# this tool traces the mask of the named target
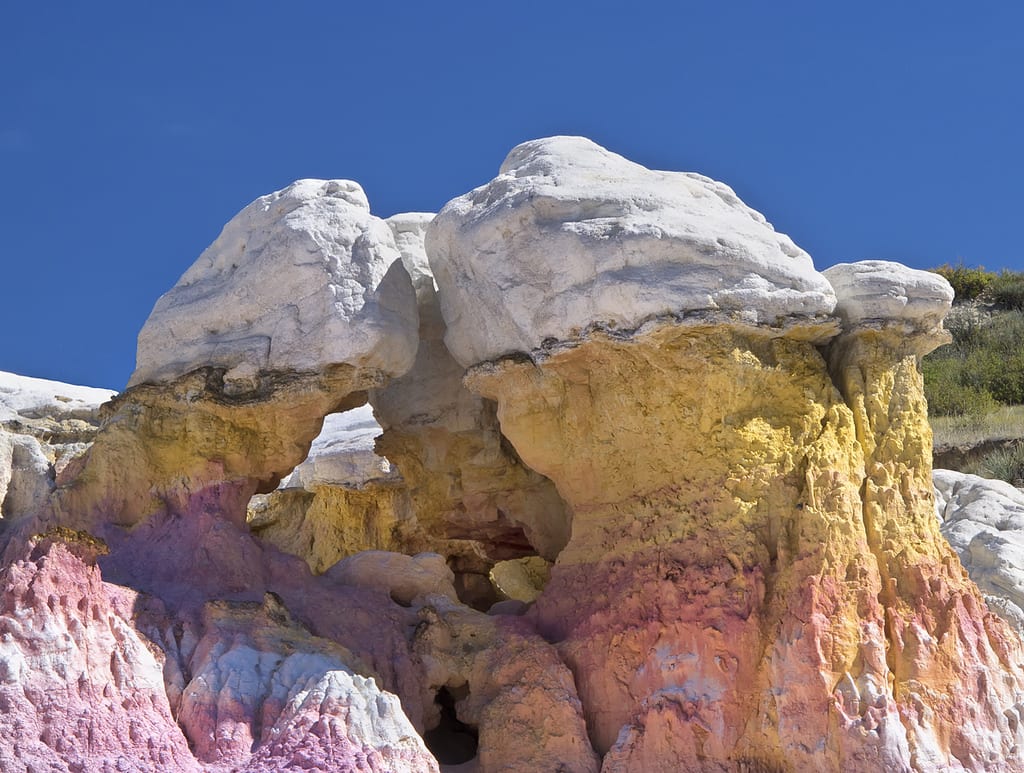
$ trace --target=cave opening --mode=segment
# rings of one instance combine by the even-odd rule
[[[435,727],[425,732],[424,741],[428,749],[435,757],[441,765],[459,765],[469,762],[477,756],[478,742],[478,733],[476,728],[459,720],[456,714],[455,705],[458,697],[463,698],[469,693],[466,686],[452,690],[445,686],[440,688],[435,698],[435,704],[439,707],[440,719]]]

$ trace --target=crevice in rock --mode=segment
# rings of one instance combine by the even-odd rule
[[[469,694],[468,684],[460,687],[441,686],[435,697],[435,703],[438,707],[440,715],[438,723],[424,733],[424,741],[427,747],[436,758],[444,770],[452,770],[448,766],[459,766],[472,761],[477,757],[478,745],[478,733],[477,728],[458,719],[455,707],[457,703],[467,698]]]

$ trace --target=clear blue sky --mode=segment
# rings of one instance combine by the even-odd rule
[[[819,268],[844,260],[884,257],[925,268],[961,258],[991,268],[1024,268],[1024,252],[1016,239],[1024,210],[1024,3],[626,2],[227,2],[9,2],[0,13],[0,370],[121,389],[134,365],[135,337],[154,303],[217,235],[222,225],[249,201],[301,177],[352,178],[364,185],[376,214],[438,209],[449,199],[492,178],[507,151],[522,140],[558,133],[582,134],[649,167],[697,171],[725,181],[812,255]]]

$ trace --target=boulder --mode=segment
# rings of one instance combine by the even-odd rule
[[[940,521],[940,530],[956,551],[964,567],[983,593],[991,610],[1000,614],[1024,636],[1024,492],[1001,480],[992,480],[957,471],[937,469],[933,473],[936,501],[936,512]]]
[[[349,180],[302,180],[258,199],[237,214],[170,291],[160,298],[139,334],[137,362],[128,386],[149,382],[168,382],[204,366],[226,370],[226,386],[232,391],[249,392],[258,373],[270,371],[318,372],[335,363],[359,364],[363,368],[394,374],[407,370],[415,353],[417,318],[410,284],[388,225],[373,215],[361,186]]]
[[[848,326],[857,326],[903,322],[914,328],[938,328],[952,305],[953,289],[945,278],[933,272],[912,269],[896,262],[880,260],[867,260],[854,263],[838,263],[822,272],[835,289],[838,299],[836,311]]]

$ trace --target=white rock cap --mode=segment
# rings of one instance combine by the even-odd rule
[[[416,351],[418,320],[414,293],[389,226],[371,213],[365,195],[357,182],[305,179],[256,200],[236,215],[170,291],[160,298],[138,337],[137,366],[129,384],[172,380],[203,365],[239,369],[242,378],[264,370],[319,371],[332,364],[349,363],[395,375],[409,369]]]
[[[835,290],[838,301],[836,310],[848,327],[874,322],[905,322],[919,328],[931,328],[939,325],[951,306],[954,294],[953,289],[945,278],[932,272],[913,269],[896,262],[881,260],[868,260],[852,263],[841,263],[824,270],[823,274]]]
[[[836,304],[832,288],[813,267],[810,257],[786,236],[775,231],[762,215],[743,204],[728,186],[693,173],[651,171],[580,137],[555,137],[522,143],[511,151],[494,180],[448,203],[427,228],[426,245],[448,327],[446,341],[455,358],[465,367],[514,352],[534,350],[546,339],[569,340],[593,322],[632,329],[653,315],[705,310],[730,312],[753,324],[770,324],[787,317],[828,315]]]

